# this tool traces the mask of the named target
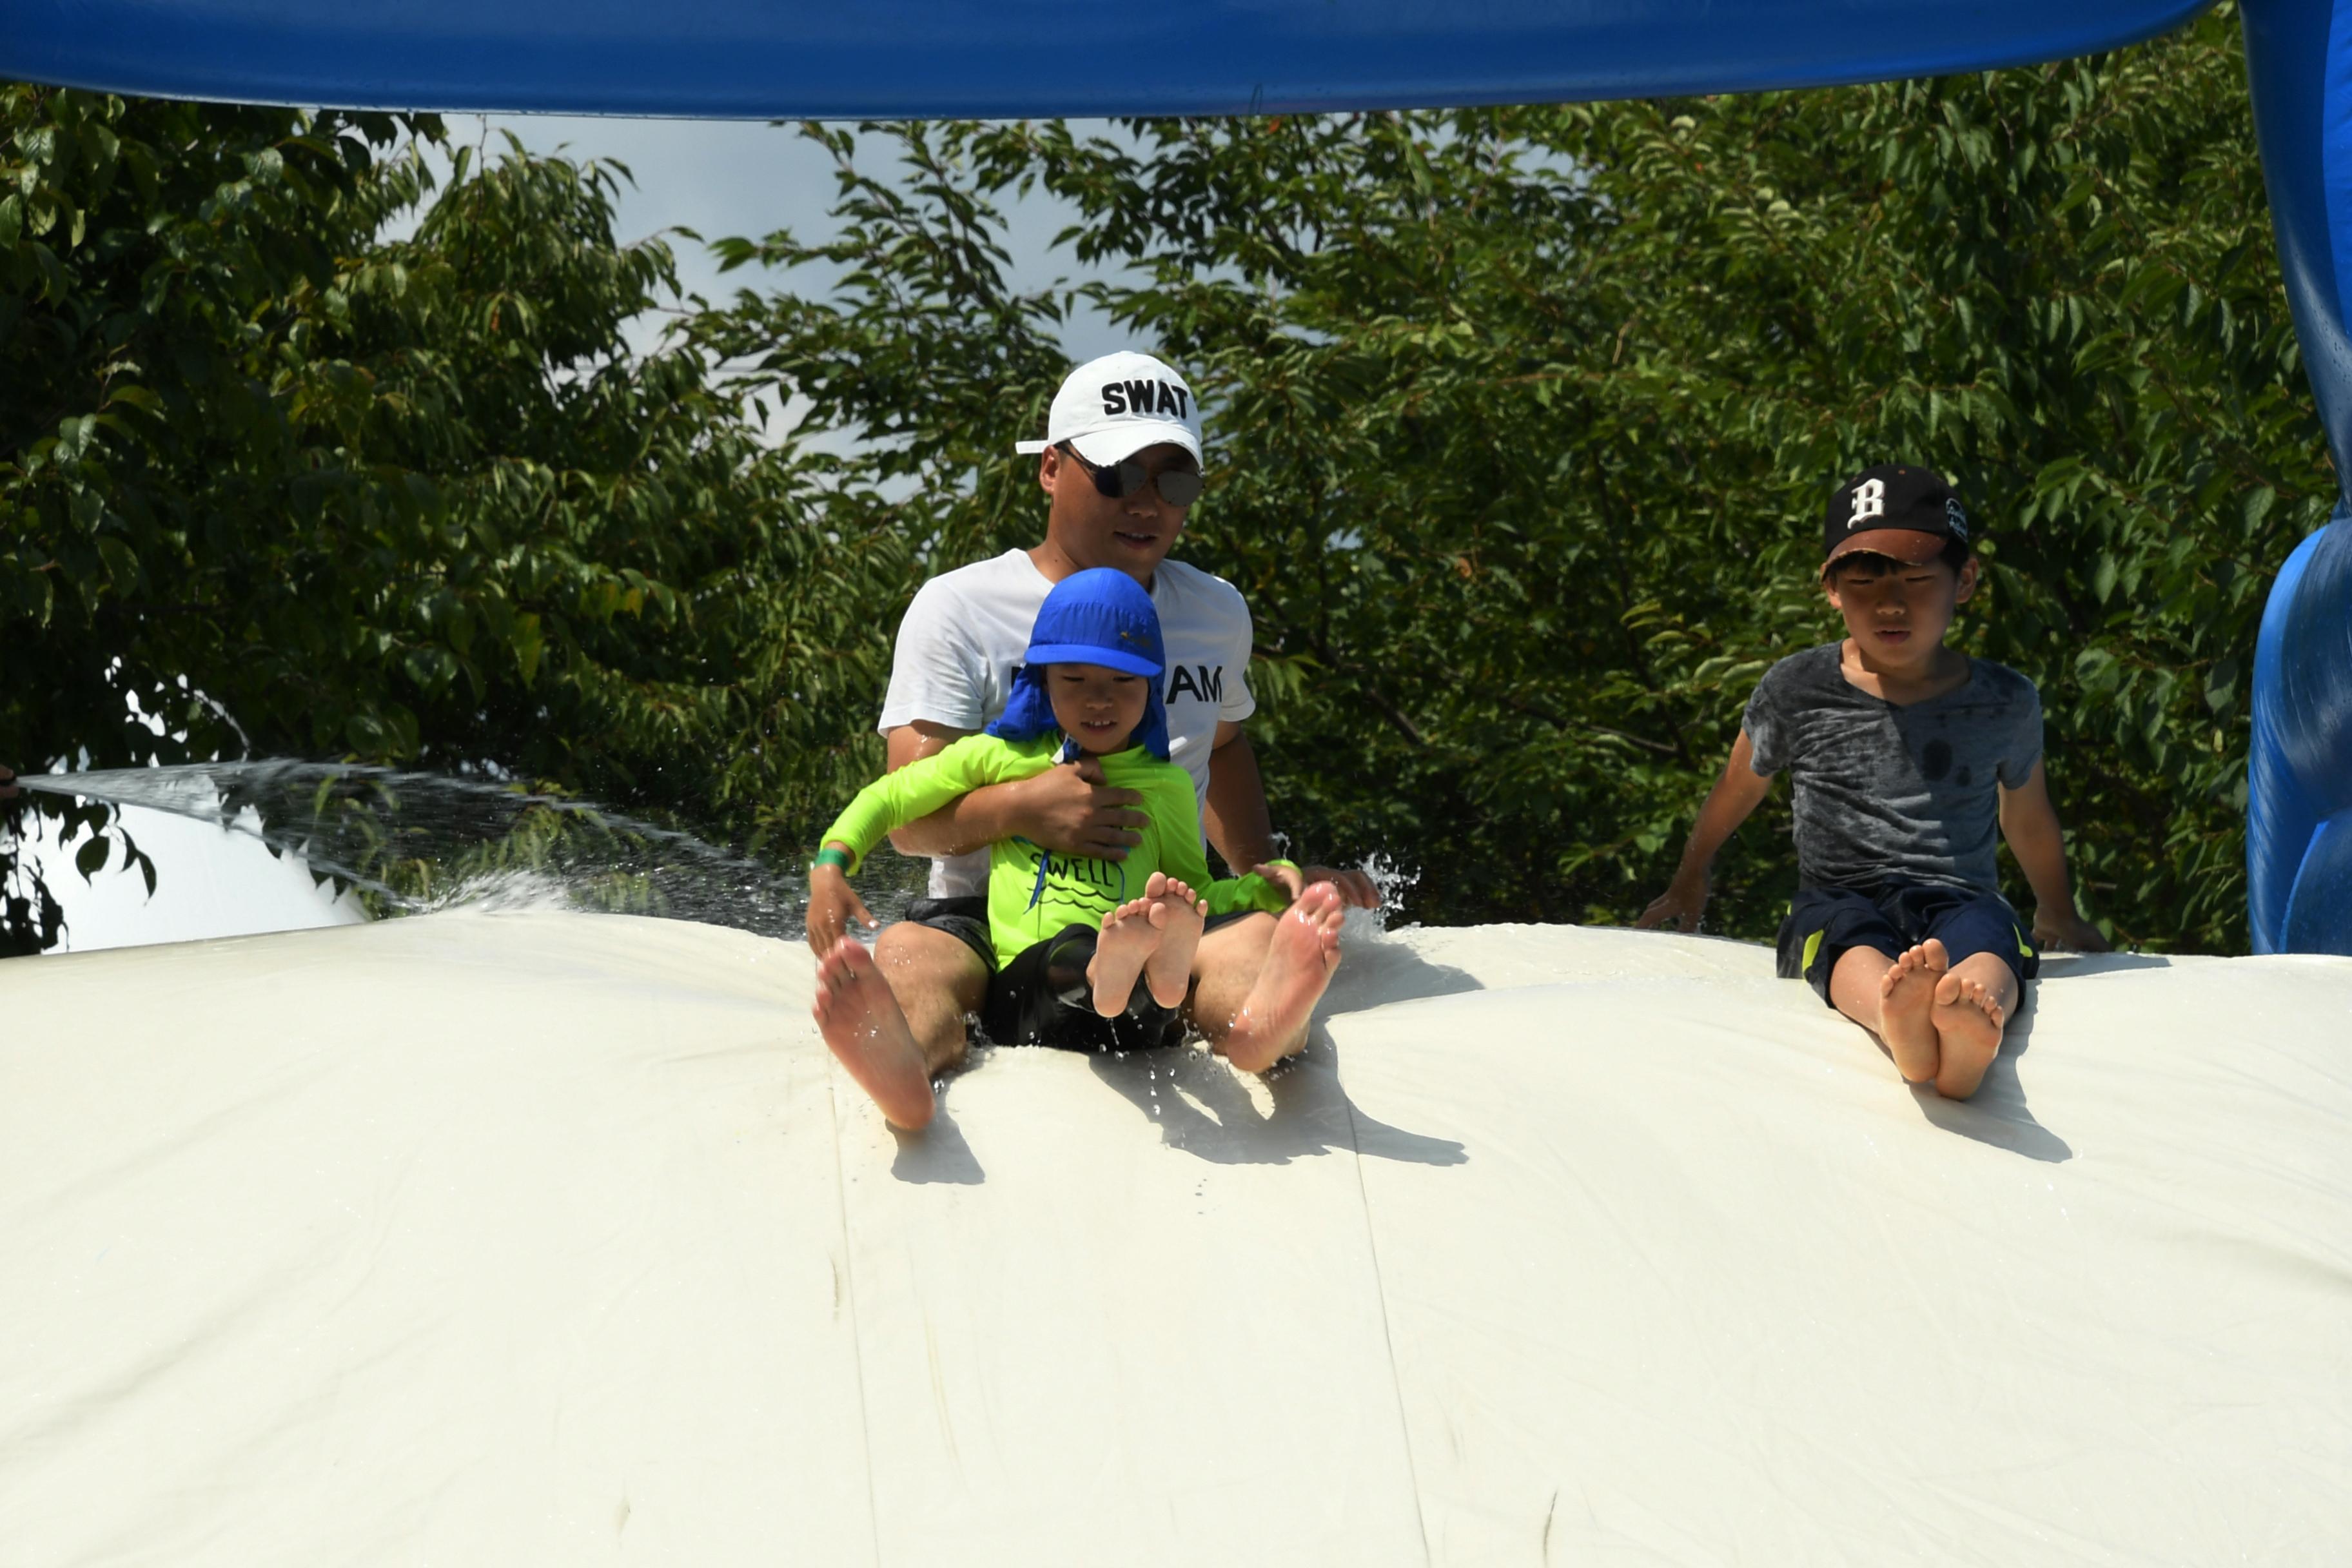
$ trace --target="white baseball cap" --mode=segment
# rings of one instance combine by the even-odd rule
[[[1115,465],[1150,446],[1165,443],[1179,446],[1202,461],[1201,424],[1198,400],[1181,374],[1157,358],[1132,351],[1105,355],[1076,367],[1065,378],[1052,403],[1045,439],[1017,442],[1016,453],[1036,454],[1067,440],[1088,463],[1100,467]]]

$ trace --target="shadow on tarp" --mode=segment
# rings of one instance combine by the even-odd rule
[[[1915,1086],[1913,1093],[1927,1121],[1937,1128],[2034,1160],[2054,1163],[2070,1160],[2074,1153],[2068,1142],[2038,1122],[2029,1109],[2019,1072],[2018,1062],[2030,1047],[2038,1017],[2038,994],[2042,986],[2095,975],[2170,966],[2161,956],[2126,953],[2084,954],[2067,953],[2046,960],[2039,979],[2027,988],[2017,1016],[2006,1032],[2002,1046],[1976,1095],[1967,1101],[1947,1100],[1925,1086]]]
[[[1273,1110],[1265,1112],[1245,1084],[1223,1061],[1196,1046],[1092,1058],[1093,1071],[1157,1127],[1164,1145],[1217,1163],[1281,1163],[1337,1152],[1441,1166],[1465,1163],[1468,1156],[1461,1142],[1412,1132],[1372,1119],[1353,1104],[1339,1081],[1336,1046],[1318,1021],[1307,1051],[1265,1077]],[[1480,982],[1464,971],[1428,961],[1407,946],[1371,935],[1346,942],[1341,966],[1318,1019],[1395,1003],[1483,989]],[[944,1099],[929,1127],[917,1134],[891,1129],[898,1146],[890,1173],[907,1184],[980,1184],[985,1173],[945,1105]],[[978,1047],[963,1071],[982,1068],[991,1047]]]
[[[1337,1048],[1323,1020],[1377,1006],[1483,989],[1481,983],[1465,971],[1430,962],[1402,943],[1370,935],[1343,941],[1341,966],[1320,1006],[1307,1050],[1264,1078],[1273,1109],[1265,1110],[1244,1079],[1221,1059],[1197,1047],[1095,1058],[1094,1071],[1155,1124],[1164,1145],[1216,1163],[1280,1163],[1337,1152],[1439,1167],[1465,1163],[1469,1156],[1461,1142],[1399,1129],[1373,1119],[1352,1102],[1340,1081]]]
[[[1219,1164],[1286,1164],[1297,1159],[1342,1152],[1439,1166],[1464,1164],[1469,1156],[1459,1142],[1411,1132],[1373,1120],[1353,1104],[1339,1081],[1336,1047],[1318,1024],[1305,1052],[1266,1075],[1264,1082],[1274,1104],[1264,1110],[1241,1077],[1221,1058],[1198,1047],[1099,1057],[1091,1062],[1097,1077],[1122,1095],[1159,1130],[1163,1145]]]
[[[898,1145],[890,1173],[895,1179],[912,1184],[978,1185],[985,1181],[984,1172],[944,1103],[939,1106],[929,1127],[919,1131],[908,1131],[892,1125],[888,1128]]]
[[[1401,941],[1370,931],[1358,937],[1352,929],[1341,936],[1341,964],[1317,1012],[1318,1017],[1328,1018],[1391,1004],[1483,990],[1483,983],[1468,972],[1429,960]]]

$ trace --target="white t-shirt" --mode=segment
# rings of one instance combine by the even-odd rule
[[[973,731],[1001,716],[1027,647],[1034,622],[1052,585],[1024,550],[1015,550],[931,578],[918,591],[898,629],[891,679],[878,727],[884,733],[919,720]],[[1187,767],[1204,803],[1215,731],[1220,721],[1241,721],[1255,710],[1246,679],[1254,630],[1246,605],[1237,589],[1217,576],[1175,561],[1163,561],[1155,572],[1151,596],[1160,619],[1168,668],[1162,679],[1172,760]],[[929,890],[932,897],[968,896],[985,892],[989,856],[985,850],[933,862]]]

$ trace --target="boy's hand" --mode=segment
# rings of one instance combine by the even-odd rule
[[[1297,867],[1289,865],[1261,864],[1251,868],[1250,873],[1283,889],[1286,899],[1294,903],[1301,896],[1308,880]]]
[[[823,958],[846,933],[848,921],[853,917],[870,931],[877,924],[839,867],[827,865],[814,867],[809,874],[809,895],[805,932],[812,950]]]
[[[2053,914],[2037,909],[2032,931],[2035,942],[2045,950],[2055,948],[2084,952],[2109,952],[2113,946],[2096,928],[2071,909]]]
[[[16,776],[11,769],[5,765],[0,765],[0,800],[5,800],[16,796],[19,792],[13,781]]]
[[[1696,931],[1701,915],[1710,896],[1709,878],[1704,870],[1694,877],[1678,875],[1666,890],[1649,905],[1634,923],[1637,929],[1654,929],[1668,921],[1679,921],[1680,930],[1686,933]]]

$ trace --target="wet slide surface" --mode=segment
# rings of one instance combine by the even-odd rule
[[[734,931],[612,916],[457,916],[0,965],[0,1563],[2344,1563],[2352,1540],[2352,960],[2057,960],[1976,1104],[1916,1100],[1866,1041],[1745,944],[1595,930],[1499,928],[1351,939],[1309,1058],[1265,1083],[1196,1054],[1106,1061],[1002,1050],[952,1083],[929,1134],[896,1137],[835,1069],[808,1025],[806,952]]]

